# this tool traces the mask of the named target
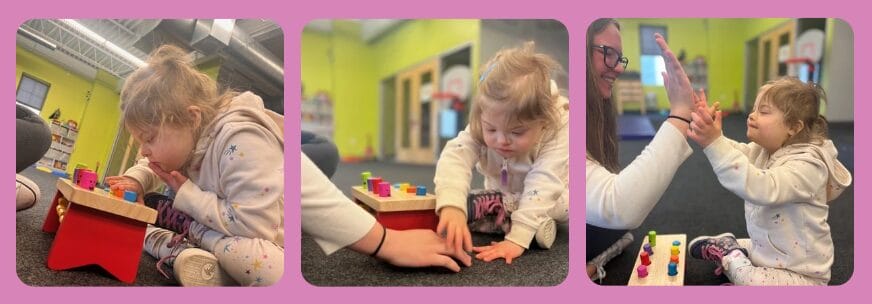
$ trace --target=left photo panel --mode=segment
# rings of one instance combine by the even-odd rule
[[[284,38],[282,28],[272,21],[259,19],[33,19],[20,24],[16,37],[16,268],[19,279],[28,286],[268,286],[277,282],[284,274]]]

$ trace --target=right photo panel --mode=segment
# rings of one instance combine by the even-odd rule
[[[659,286],[712,285],[791,286],[842,285],[852,277],[854,266],[854,37],[852,27],[842,20],[833,18],[681,19],[601,19],[590,24],[586,33],[586,248],[587,274],[597,285]]]

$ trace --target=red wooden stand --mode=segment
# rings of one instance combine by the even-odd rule
[[[352,194],[356,201],[362,204],[374,213],[377,221],[387,228],[397,230],[422,229],[429,229],[435,231],[438,224],[438,218],[435,213],[435,195],[429,194],[423,196],[395,191],[391,193],[392,197],[381,197],[367,191],[362,186],[354,186],[352,189]]]
[[[57,184],[58,191],[53,200],[43,226],[43,231],[56,234],[48,254],[47,265],[51,270],[64,270],[91,264],[100,266],[121,281],[127,283],[134,283],[140,258],[147,224],[154,223],[157,213],[154,209],[133,203],[129,203],[101,192],[101,190],[91,191],[72,185],[69,180],[60,179]],[[62,223],[59,220],[57,210],[58,200],[62,197],[70,202]]]

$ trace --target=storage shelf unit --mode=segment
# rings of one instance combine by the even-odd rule
[[[73,152],[75,143],[78,136],[78,132],[77,128],[62,124],[58,121],[53,121],[50,125],[52,136],[52,142],[50,148],[42,158],[36,165],[59,170],[66,171],[69,162],[70,156]]]

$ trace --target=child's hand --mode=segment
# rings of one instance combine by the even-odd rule
[[[178,172],[174,170],[170,172],[166,172],[161,168],[153,163],[149,163],[148,165],[174,192],[178,192],[179,188],[189,179]]]
[[[687,132],[689,137],[699,144],[701,147],[705,148],[722,135],[722,112],[718,110],[719,104],[715,103],[711,108],[703,103],[698,105],[695,111],[691,113],[692,121]]]
[[[137,200],[139,203],[143,203],[143,197],[144,191],[140,183],[134,179],[126,176],[109,176],[105,178],[105,181],[108,185],[111,191],[119,190],[124,191],[131,191],[137,193]]]
[[[453,207],[445,207],[440,212],[440,217],[436,232],[440,235],[445,235],[448,246],[459,253],[462,251],[472,251],[473,248],[471,235],[468,227],[466,214],[460,209]]]
[[[714,119],[715,112],[719,110],[719,102],[715,102],[712,106],[708,106],[706,97],[704,89],[699,89],[698,94],[696,93],[693,94],[694,106],[694,112],[698,108],[703,107],[707,110],[710,116]]]
[[[492,242],[490,246],[473,247],[473,251],[477,253],[475,257],[486,262],[489,262],[499,258],[503,258],[506,260],[506,264],[511,264],[514,259],[521,256],[525,250],[524,248],[508,240],[504,240],[500,242]]]

